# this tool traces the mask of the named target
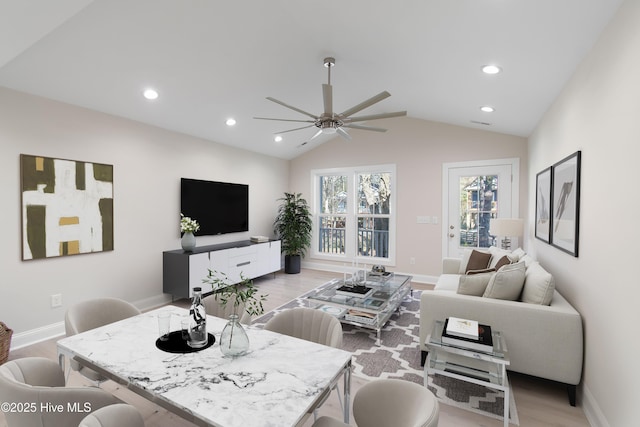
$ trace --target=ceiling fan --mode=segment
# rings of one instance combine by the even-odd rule
[[[351,139],[351,137],[344,128],[349,128],[380,132],[386,132],[386,129],[356,124],[358,122],[394,117],[405,116],[407,112],[406,111],[358,116],[353,117],[352,115],[372,105],[377,103],[390,96],[388,92],[384,91],[363,102],[340,113],[334,113],[333,108],[331,77],[331,67],[335,66],[335,59],[331,57],[324,58],[324,65],[328,70],[328,83],[322,85],[324,112],[318,116],[290,105],[271,97],[265,98],[271,101],[290,109],[310,117],[312,120],[302,120],[254,117],[254,119],[309,123],[311,124],[301,127],[287,130],[277,133],[280,134],[304,129],[316,126],[319,130],[308,140],[310,141],[322,134],[332,134],[337,133],[345,139]]]

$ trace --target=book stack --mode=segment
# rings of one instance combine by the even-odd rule
[[[451,317],[446,319],[442,335],[442,342],[447,345],[484,352],[493,352],[493,344],[491,327],[486,325],[481,325],[476,321]]]
[[[251,236],[250,239],[253,242],[258,243],[267,242],[270,240],[269,237],[265,236]]]
[[[370,296],[375,291],[371,288],[363,285],[354,285],[352,286],[348,285],[344,285],[336,289],[336,294],[341,295],[359,298],[366,298]]]
[[[353,309],[349,309],[344,316],[346,320],[353,321],[370,325],[375,323],[377,315],[371,313],[357,310]]]

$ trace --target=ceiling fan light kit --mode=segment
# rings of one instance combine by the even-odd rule
[[[316,115],[290,105],[271,97],[267,97],[266,99],[304,115],[308,116],[311,120],[302,120],[256,117],[253,119],[282,121],[306,123],[310,124],[300,127],[279,132],[276,132],[280,134],[315,127],[319,130],[309,139],[309,142],[321,134],[337,134],[346,139],[352,138],[344,128],[348,128],[379,132],[386,132],[386,129],[356,124],[355,122],[368,121],[393,117],[406,116],[406,111],[376,114],[352,117],[352,115],[361,111],[383,100],[390,96],[389,92],[384,91],[340,113],[333,112],[333,105],[331,79],[331,68],[336,65],[334,57],[326,57],[323,62],[328,71],[328,79],[327,83],[322,85],[323,103],[324,110],[322,114]]]

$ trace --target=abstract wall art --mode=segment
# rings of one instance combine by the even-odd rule
[[[536,204],[535,227],[535,237],[547,243],[551,243],[551,204],[552,168],[550,166],[536,175]]]
[[[577,151],[553,165],[552,170],[552,199],[552,206],[553,216],[551,224],[551,244],[556,247],[576,257],[578,256],[580,189],[581,152]]]
[[[97,252],[110,251],[114,249],[113,203],[113,166],[110,165],[21,154],[22,253],[22,260],[30,260]]]

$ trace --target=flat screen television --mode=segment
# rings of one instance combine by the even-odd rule
[[[231,183],[181,178],[181,213],[197,221],[200,225],[199,231],[194,235],[215,235],[238,232],[249,231],[249,193],[248,185]]]

